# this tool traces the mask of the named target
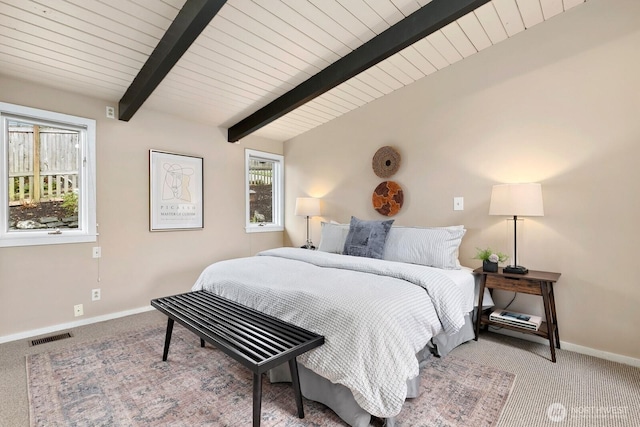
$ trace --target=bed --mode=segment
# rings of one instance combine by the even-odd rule
[[[406,398],[414,397],[418,389],[420,364],[432,354],[444,356],[454,347],[473,338],[472,316],[477,286],[471,269],[459,266],[458,249],[465,231],[463,226],[426,228],[418,227],[392,227],[392,221],[362,221],[352,217],[350,224],[323,224],[319,249],[279,248],[261,252],[255,256],[217,262],[205,268],[191,290],[210,291],[325,336],[325,344],[298,357],[302,394],[307,398],[324,403],[352,427],[369,427],[372,416],[384,419],[391,427]],[[272,381],[286,380],[286,370],[275,369],[269,374]]]

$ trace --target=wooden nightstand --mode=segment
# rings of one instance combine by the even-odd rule
[[[485,272],[481,267],[474,270],[474,274],[481,275],[478,305],[476,315],[476,328],[475,340],[477,341],[481,326],[493,325],[524,333],[537,335],[549,340],[550,349],[552,362],[556,362],[555,348],[560,349],[560,343],[554,296],[553,286],[558,280],[561,274],[557,273],[531,270],[525,275],[503,273],[503,268],[499,268],[498,272]],[[508,291],[542,296],[545,313],[545,319],[538,330],[531,330],[491,321],[488,314],[483,314],[482,303],[485,287],[490,289],[491,294],[493,289],[499,289]]]

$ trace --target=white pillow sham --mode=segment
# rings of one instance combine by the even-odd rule
[[[384,249],[383,259],[385,260],[423,265],[444,269],[460,269],[460,264],[458,260],[459,247],[466,230],[463,225],[444,227],[411,227],[393,226],[389,232]],[[321,240],[317,250],[321,251],[342,254],[347,236],[349,232],[349,224],[329,223],[322,222]]]
[[[350,226],[349,224],[341,224],[333,222],[329,223],[323,222],[321,224],[321,239],[317,249],[320,251],[342,254],[344,250],[344,246],[349,232]]]
[[[460,269],[460,264],[458,260],[459,247],[466,231],[463,226],[452,226],[448,227],[392,227],[388,235],[384,250],[383,259],[393,261],[424,265],[444,269]]]

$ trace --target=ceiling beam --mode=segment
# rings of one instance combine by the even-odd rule
[[[228,130],[228,142],[235,142],[252,133],[344,82],[434,32],[472,11],[491,0],[434,0],[397,23],[356,49],[249,116],[232,126]]]
[[[182,8],[123,96],[119,102],[119,119],[123,121],[129,121],[191,45],[227,1],[225,0],[187,0]]]

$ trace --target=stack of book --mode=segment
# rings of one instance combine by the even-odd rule
[[[514,326],[537,331],[542,323],[541,317],[537,316],[509,311],[502,309],[497,309],[491,313],[489,317],[490,321],[507,325]]]

